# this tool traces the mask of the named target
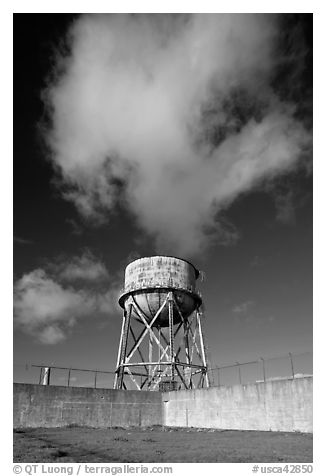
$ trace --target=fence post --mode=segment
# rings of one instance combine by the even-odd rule
[[[291,365],[292,377],[294,380],[294,369],[292,355],[290,352],[289,354]]]
[[[266,383],[266,379],[265,368],[265,361],[262,357],[260,358],[262,362],[263,376],[264,383]]]
[[[240,363],[238,362],[235,363],[238,365],[239,380],[240,386],[242,383],[241,378],[241,374]]]
[[[70,385],[70,380],[71,370],[69,367],[68,378],[68,388]]]
[[[94,384],[94,388],[96,388],[97,378],[97,371],[95,371],[95,377]]]

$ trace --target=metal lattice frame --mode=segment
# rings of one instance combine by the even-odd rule
[[[199,307],[188,317],[183,317],[172,290],[170,291],[155,315],[149,322],[131,294],[126,301],[122,324],[115,379],[114,388],[119,389],[126,389],[131,387],[140,390],[158,390],[161,382],[169,381],[174,383],[177,389],[187,389],[209,387],[209,380],[207,370],[207,361],[201,322],[202,313]],[[160,315],[167,307],[169,319],[169,327],[163,328],[155,325]],[[172,321],[175,308],[180,317],[180,322],[176,324]],[[140,329],[136,319],[131,317],[135,312],[141,325]]]

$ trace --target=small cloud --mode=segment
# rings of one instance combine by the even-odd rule
[[[240,314],[247,314],[249,310],[250,310],[255,306],[255,302],[251,300],[249,300],[237,305],[236,305],[232,308],[232,312],[239,315]]]
[[[232,313],[234,314],[234,318],[235,322],[240,323],[245,323],[255,327],[270,325],[276,320],[275,316],[270,314],[271,315],[258,314],[257,316],[256,302],[252,300],[249,300],[242,303],[235,305],[232,309]]]
[[[312,199],[311,191],[303,187],[299,179],[294,176],[286,175],[280,178],[276,178],[269,182],[264,184],[264,190],[268,193],[270,193],[274,203],[276,213],[275,218],[276,222],[286,225],[295,225],[296,221],[296,214],[299,209],[306,205],[308,201]],[[302,176],[305,172],[305,163],[301,163],[300,169]]]
[[[255,255],[251,261],[250,260],[249,266],[254,268],[263,266],[265,264],[265,260],[261,257],[257,255]]]
[[[55,344],[64,340],[80,319],[105,314],[112,314],[116,312],[117,290],[113,284],[107,287],[104,293],[102,289],[97,289],[95,285],[101,284],[101,280],[107,279],[109,275],[107,270],[103,264],[95,259],[96,258],[88,252],[80,257],[74,257],[67,263],[48,264],[47,270],[39,268],[23,275],[14,285],[14,322],[16,327],[28,334],[33,335],[43,344]],[[83,287],[83,281],[92,282],[94,286]]]
[[[254,308],[256,304],[254,300],[249,300],[236,305],[232,308],[232,311],[235,316],[235,321],[238,322],[242,322],[254,324],[256,323],[257,319],[253,312]]]
[[[240,234],[235,225],[230,221],[224,217],[223,218],[219,217],[217,223],[215,224],[214,235],[219,237],[217,241],[219,245],[226,246],[232,246],[236,244],[240,238]]]
[[[71,232],[72,234],[78,236],[82,235],[83,231],[83,230],[80,224],[78,223],[73,219],[66,219],[66,223],[68,223],[71,227],[72,231]]]
[[[84,281],[102,281],[108,279],[109,275],[108,271],[103,263],[95,258],[93,254],[89,251],[86,251],[81,257],[73,257],[70,261],[66,262],[62,261],[56,264],[50,264],[50,268],[55,272],[60,280],[71,282],[79,280]]]
[[[30,245],[35,243],[31,240],[26,239],[21,237],[15,236],[13,237],[14,243],[15,243],[23,245]]]
[[[296,219],[294,202],[293,191],[289,190],[284,193],[279,193],[273,197],[274,199],[276,211],[276,221],[287,225],[291,225],[295,224]]]
[[[50,325],[52,326],[45,327],[39,334],[39,340],[44,344],[55,344],[61,341],[65,340],[65,335],[64,333],[59,327]]]
[[[36,269],[31,272],[26,274],[14,284],[14,316],[16,326],[25,332],[36,336],[42,343],[51,344],[61,341],[65,338],[67,332],[75,323],[77,319],[86,315],[94,313],[96,309],[96,297],[84,291],[62,286],[61,284],[51,277],[42,269]]]

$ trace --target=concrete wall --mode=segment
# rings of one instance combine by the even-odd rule
[[[101,427],[115,427],[162,425],[162,407],[161,394],[157,392],[128,391],[108,389],[99,389],[75,387],[48,386],[25,384],[14,384],[14,427],[51,427],[66,426],[71,424],[84,426]]]
[[[291,380],[281,380],[255,384],[242,385],[185,391],[171,392],[163,394],[164,420],[166,426],[216,428],[222,429],[291,431],[312,432],[312,377],[308,377]]]
[[[102,427],[119,427],[163,425],[181,427],[219,428],[221,429],[291,431],[312,432],[312,376],[290,380],[281,380],[264,383],[162,393],[158,392],[134,391],[72,387],[48,386],[25,384],[14,384],[14,427],[54,427],[72,424],[83,426]]]

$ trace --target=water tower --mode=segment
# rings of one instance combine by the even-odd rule
[[[167,256],[154,256],[137,259],[126,266],[124,290],[119,299],[119,303],[123,310],[123,318],[118,355],[114,388],[119,389],[135,388],[139,390],[168,390],[200,388],[209,386],[206,355],[201,321],[202,313],[201,306],[202,300],[196,288],[196,282],[200,272],[189,262],[179,258]]]

